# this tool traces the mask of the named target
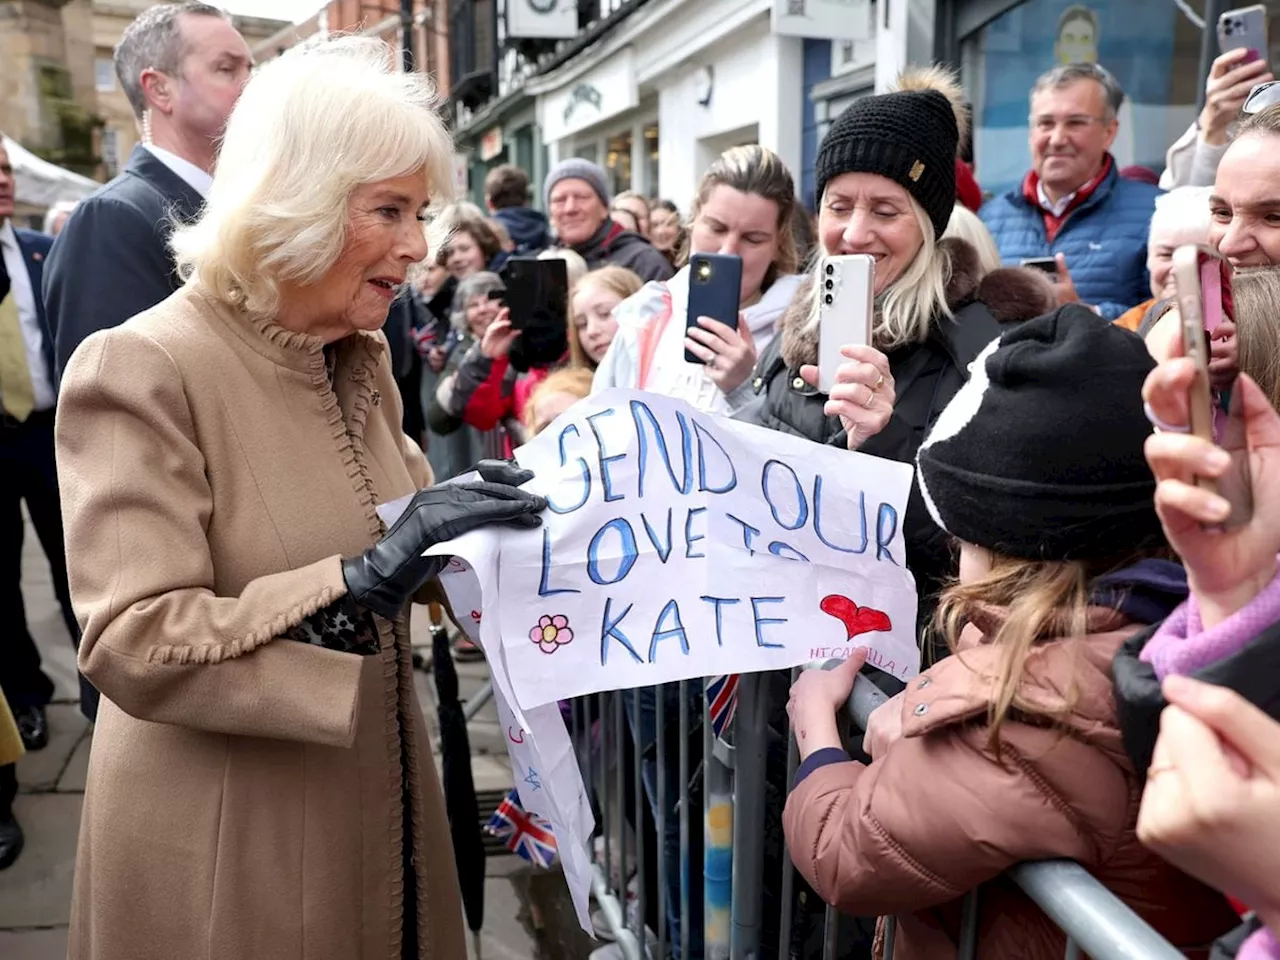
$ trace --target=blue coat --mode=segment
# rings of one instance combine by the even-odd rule
[[[43,335],[42,347],[50,377],[54,377],[54,348],[41,293],[44,262],[48,255],[54,239],[43,233],[15,227],[14,232],[29,276],[38,319]]]
[[[1062,252],[1082,302],[1097,307],[1106,319],[1113,320],[1134,305],[1150,298],[1150,283],[1146,263],[1149,226],[1156,198],[1162,191],[1149,184],[1121,179],[1113,159],[1109,172],[1097,189],[1078,207],[1069,213],[1052,243],[1048,240],[1042,211],[1023,196],[1022,185],[985,203],[979,214],[994,238],[1004,264],[1015,265],[1025,258],[1049,257]]]

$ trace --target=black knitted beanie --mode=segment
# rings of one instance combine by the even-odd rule
[[[933,67],[906,72],[898,81],[898,90],[854,100],[835,120],[820,145],[816,162],[816,196],[820,202],[827,182],[843,173],[860,172],[879,174],[903,186],[922,207],[933,224],[936,240],[946,230],[956,199],[955,162],[962,125],[967,125],[962,91],[953,74],[943,68]]]
[[[1142,448],[1152,429],[1143,411],[1142,386],[1154,363],[1142,339],[1074,303],[1018,326],[991,344],[973,363],[971,377],[945,408],[917,454],[918,482],[926,504],[936,523],[953,536],[1006,556],[1053,561],[1111,557],[1164,541],[1153,501],[1155,483]]]

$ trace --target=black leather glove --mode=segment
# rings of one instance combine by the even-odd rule
[[[485,481],[428,487],[415,495],[406,510],[379,542],[361,555],[343,560],[343,577],[351,597],[362,606],[388,619],[397,618],[408,599],[447,565],[448,556],[421,556],[429,547],[486,525],[501,522],[526,529],[541,525],[539,514],[546,506],[545,498],[516,489],[515,484],[532,479],[532,473],[501,461],[482,461],[477,467]]]

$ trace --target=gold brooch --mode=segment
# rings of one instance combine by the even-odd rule
[[[925,165],[917,159],[913,164],[909,171],[908,175],[912,182],[918,182],[925,171]]]

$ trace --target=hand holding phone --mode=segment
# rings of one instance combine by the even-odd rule
[[[1249,51],[1240,63],[1250,63],[1256,60],[1267,61],[1269,54],[1269,46],[1267,26],[1267,12],[1265,6],[1258,4],[1226,11],[1221,14],[1217,23],[1217,36],[1221,53],[1241,48]]]
[[[508,345],[512,365],[519,371],[555,364],[563,358],[568,349],[568,288],[567,265],[563,260],[513,256],[508,259],[499,272],[505,288],[490,294],[502,300],[509,314],[510,330],[519,334],[518,339],[513,336]]]
[[[1233,466],[1219,478],[1196,476],[1195,485],[1224,497],[1232,507],[1227,527],[1247,523],[1252,515],[1253,504],[1241,393],[1234,386],[1238,370],[1221,363],[1211,372],[1212,342],[1226,333],[1234,336],[1234,303],[1231,291],[1231,269],[1229,263],[1214,251],[1195,245],[1185,245],[1174,250],[1172,269],[1180,318],[1182,353],[1193,361],[1195,373],[1188,389],[1188,432],[1224,449],[1232,456]]]
[[[741,258],[735,255],[693,253],[689,261],[689,284],[686,309],[686,330],[689,335],[700,329],[700,318],[705,317],[736,331],[739,325],[739,313],[742,267]],[[684,359],[691,363],[715,365],[715,358],[706,356],[707,351],[693,351],[686,345]],[[701,338],[691,335],[696,344]]]
[[[844,358],[840,348],[852,345],[867,345],[871,344],[874,304],[875,262],[873,257],[865,255],[826,256],[819,265],[817,283],[819,328],[818,389],[829,396],[836,381],[836,373]]]

